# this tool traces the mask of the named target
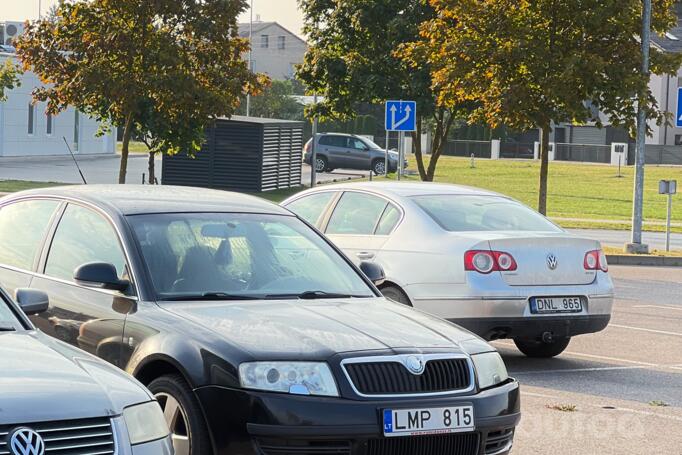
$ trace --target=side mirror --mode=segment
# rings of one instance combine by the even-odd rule
[[[29,316],[38,314],[47,311],[49,307],[49,297],[45,292],[33,289],[21,288],[16,290],[15,297],[16,302],[18,303],[22,311]]]
[[[371,262],[362,262],[359,266],[361,270],[367,277],[371,281],[377,286],[382,285],[385,281],[385,274],[383,268],[379,265],[375,263]]]
[[[115,266],[109,263],[91,262],[82,265],[75,270],[74,275],[74,279],[77,284],[87,287],[95,288],[118,291],[123,291],[127,289],[130,284],[128,280],[119,279]]]

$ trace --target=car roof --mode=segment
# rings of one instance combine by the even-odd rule
[[[273,203],[257,197],[238,193],[202,188],[156,185],[72,185],[29,190],[11,194],[0,201],[4,203],[13,200],[28,198],[55,198],[80,201],[94,205],[112,214],[132,215],[137,214],[183,212],[229,212],[291,215],[291,213]]]
[[[473,195],[507,197],[498,193],[469,186],[429,182],[402,182],[378,181],[372,182],[362,181],[320,186],[316,188],[316,191],[331,190],[337,191],[342,190],[352,190],[367,191],[382,195],[391,198],[399,198],[415,196],[452,194],[453,195]]]

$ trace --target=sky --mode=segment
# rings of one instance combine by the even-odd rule
[[[297,0],[252,0],[254,11],[254,21],[259,14],[262,21],[277,21],[286,28],[295,33],[300,35],[303,21],[301,12],[298,9]],[[58,1],[56,0],[0,0],[0,20],[21,21],[28,19],[37,19],[39,10],[39,3],[41,3],[42,12],[46,10]],[[240,18],[240,22],[249,22],[249,13],[247,10]]]

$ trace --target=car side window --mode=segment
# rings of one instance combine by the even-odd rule
[[[311,224],[316,225],[320,217],[327,206],[336,193],[334,192],[322,192],[300,198],[287,205],[287,208]]]
[[[326,234],[367,235],[372,235],[379,219],[382,215],[388,203],[381,198],[367,194],[352,192],[347,192],[343,194],[332,215],[326,230]]]
[[[398,208],[392,204],[388,204],[377,226],[375,234],[378,235],[389,235],[393,230],[396,226],[400,219],[400,212]]]
[[[329,135],[331,136],[327,136],[328,140],[328,145],[336,147],[340,147],[343,148],[347,147],[346,138],[343,136]]]
[[[320,136],[319,143],[321,145],[332,145],[331,136],[322,136],[321,138]]]
[[[0,264],[11,266],[27,270],[32,270],[37,253],[43,239],[49,227],[50,221],[60,203],[56,201],[42,200],[32,200],[19,202],[8,205],[0,209]]]
[[[368,148],[362,140],[355,138],[348,138],[349,146],[351,148],[359,150],[368,150]]]
[[[45,274],[52,277],[72,281],[75,269],[88,262],[100,262],[111,263],[116,267],[119,277],[124,276],[126,261],[116,233],[113,227],[103,216],[92,210],[73,204],[69,204],[64,212],[51,243],[46,265]]]

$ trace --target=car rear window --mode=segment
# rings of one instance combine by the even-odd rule
[[[429,216],[445,230],[453,232],[503,231],[562,232],[559,228],[537,212],[515,201],[500,196],[446,195],[425,195],[423,196],[413,196],[412,200]]]

